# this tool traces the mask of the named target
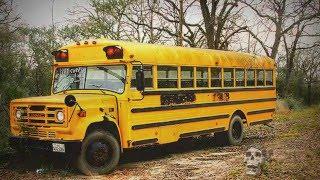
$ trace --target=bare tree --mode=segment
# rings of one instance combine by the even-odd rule
[[[319,17],[320,13],[319,8],[319,1],[307,0],[308,1],[300,0],[289,1],[285,0],[249,0],[242,0],[240,1],[253,11],[256,15],[260,17],[260,21],[259,24],[264,26],[265,30],[262,36],[258,34],[251,28],[247,29],[253,38],[255,38],[262,47],[266,54],[268,56],[275,59],[279,51],[279,49],[283,36],[293,29],[298,25],[311,20]],[[269,43],[271,38],[273,42]]]
[[[298,54],[299,54],[299,59],[297,63],[298,68],[303,71],[305,81],[307,85],[307,101],[308,105],[311,105],[312,101],[312,85],[316,83],[320,83],[320,52],[318,48],[309,48],[311,49],[304,50],[300,50]]]
[[[174,1],[170,0],[159,1],[157,0],[148,0],[143,2],[149,7],[147,9],[148,13],[152,14],[152,20],[148,21],[142,21],[136,18],[137,11],[131,10],[132,14],[125,14],[129,21],[137,25],[143,26],[153,31],[157,32],[165,40],[160,42],[172,41],[174,38],[174,44],[179,45],[179,39],[181,39],[191,47],[195,47],[197,42],[197,37],[194,36],[200,31],[194,29],[202,26],[199,24],[188,24],[184,18],[186,13],[189,9],[195,2],[195,0],[190,2],[191,1],[183,1],[183,6],[184,4],[183,10],[184,11],[180,10],[179,1],[177,0]],[[187,31],[182,38],[181,36],[179,25],[185,26]],[[180,21],[181,20],[184,22],[180,23]],[[181,14],[180,19],[179,14]]]
[[[238,18],[232,18],[239,15],[242,9],[238,7],[239,0],[235,0],[231,1],[224,0],[223,2],[220,0],[213,0],[209,2],[206,0],[199,0],[205,29],[204,33],[206,37],[207,47],[211,49],[227,49],[230,40],[234,35],[243,31],[248,27],[244,26],[238,25],[236,22]]]
[[[7,25],[12,23],[18,20],[20,18],[14,14],[13,11],[13,0],[6,1],[4,0],[0,0],[0,25]]]
[[[320,46],[319,42],[313,42],[316,34],[313,33],[315,28],[320,25],[320,19],[312,19],[314,20],[300,22],[300,23],[296,24],[294,29],[286,34],[283,34],[283,39],[285,52],[286,66],[286,71],[285,82],[290,82],[290,79],[292,75],[292,72],[294,68],[294,61],[296,57],[299,50],[304,50]],[[286,92],[289,88],[289,83],[284,84],[284,92]],[[304,43],[306,42],[312,42],[310,43]]]
[[[113,39],[117,40],[121,39],[125,39],[125,34],[123,34],[124,30],[124,15],[128,9],[129,6],[132,2],[132,0],[126,1],[128,0],[110,0],[104,1],[94,0],[90,0],[90,7],[80,6],[79,5],[75,7],[75,10],[70,10],[69,13],[70,14],[77,18],[75,19],[70,19],[70,22],[80,24],[87,33],[87,36],[98,38],[101,37]]]
[[[230,2],[228,1],[212,1],[208,2],[205,0],[196,1],[198,0],[189,1],[185,0],[184,1],[178,0],[169,0],[157,1],[159,6],[158,8],[151,8],[155,0],[147,2],[150,11],[155,14],[153,17],[157,17],[157,21],[160,22],[158,26],[153,25],[152,29],[154,29],[167,35],[174,38],[176,45],[180,45],[182,41],[189,46],[194,47],[203,47],[205,44],[207,48],[214,49],[227,49],[229,42],[234,35],[244,30],[247,26],[241,26],[236,23],[241,13],[241,8],[238,9],[238,0]],[[131,15],[127,15],[127,18],[134,23],[151,28],[150,24],[135,20]],[[201,14],[203,18],[197,19],[194,18],[195,13]],[[183,34],[181,33],[183,28],[184,30]]]
[[[12,38],[13,33],[18,29],[12,25],[15,22],[20,18],[18,16],[14,14],[13,9],[13,0],[10,1],[0,0],[0,49],[2,53],[7,49],[9,48],[7,43],[4,43],[10,41],[10,38]]]

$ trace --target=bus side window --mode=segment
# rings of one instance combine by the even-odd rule
[[[145,65],[143,66],[145,81],[145,87],[148,88],[153,88],[153,81],[152,66],[150,65]],[[140,68],[140,64],[139,66],[133,66],[132,72],[131,87],[132,88],[136,87],[136,73],[139,68]]]
[[[227,87],[233,87],[234,85],[234,70],[231,68],[228,68],[224,69],[224,86]]]
[[[247,86],[255,86],[255,70],[254,70],[250,69],[252,70],[247,70]]]
[[[257,70],[257,86],[264,86],[264,70]]]
[[[157,67],[158,79],[158,88],[177,88],[178,86],[178,69],[177,67],[167,66],[159,66]]]
[[[220,81],[222,81],[221,68],[211,68],[211,87],[220,87],[222,86],[222,82]]]
[[[266,70],[266,85],[269,86],[273,86],[273,71],[271,70]]]
[[[197,67],[196,70],[197,80],[196,78],[197,87],[208,87],[209,83],[208,85],[208,68],[206,67]]]
[[[194,85],[194,68],[192,67],[181,67],[181,88],[192,88]]]
[[[245,86],[245,76],[244,69],[236,69],[236,86]]]

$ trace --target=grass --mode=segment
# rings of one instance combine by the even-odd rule
[[[301,120],[310,119],[311,117],[311,120],[319,116],[320,108],[320,106],[311,106],[313,107],[308,107],[304,109],[294,110],[293,110],[288,113],[284,113],[276,114],[275,119],[277,121],[282,122],[284,121],[299,120],[297,119]]]
[[[245,168],[241,163],[239,159],[239,166],[235,166],[228,175],[232,179],[307,179],[313,179],[320,176],[320,171],[318,167],[320,163],[320,144],[318,141],[320,138],[320,106],[313,106],[311,107],[307,107],[303,109],[294,109],[287,113],[280,113],[275,115],[273,124],[275,136],[276,137],[260,141],[259,144],[275,150],[275,153],[269,161],[262,166],[262,174],[256,177],[246,176],[245,173]],[[259,127],[253,127],[253,130],[259,132]]]

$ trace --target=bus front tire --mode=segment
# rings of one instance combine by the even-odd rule
[[[217,144],[222,145],[240,145],[242,142],[244,135],[244,128],[243,121],[240,116],[236,115],[231,119],[229,126],[229,129],[226,131],[215,133],[215,139],[217,140]]]
[[[116,138],[108,132],[104,131],[94,131],[87,136],[83,141],[81,150],[77,160],[77,166],[80,171],[86,175],[99,175],[108,173],[114,170],[118,163],[120,158],[120,146]]]

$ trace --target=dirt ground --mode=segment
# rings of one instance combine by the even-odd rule
[[[278,113],[275,118],[270,127],[266,126],[257,126],[246,129],[246,135],[243,145],[239,146],[219,146],[215,145],[214,137],[202,137],[186,139],[179,142],[161,146],[141,148],[125,152],[117,169],[109,175],[88,177],[81,174],[69,163],[68,157],[52,154],[48,155],[28,156],[24,158],[18,157],[14,154],[4,155],[0,156],[0,175],[1,179],[131,179],[230,179],[320,179],[320,145],[319,141],[320,137],[320,106],[300,110],[293,111],[286,113]],[[267,150],[271,157],[262,168],[262,174],[256,177],[247,176],[245,173],[244,158],[245,152],[249,147],[254,147]]]

